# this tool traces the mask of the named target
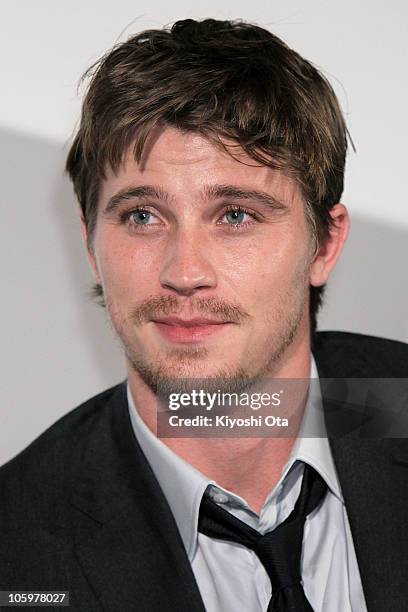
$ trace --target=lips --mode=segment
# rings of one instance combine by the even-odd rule
[[[159,323],[181,327],[194,327],[206,325],[220,325],[228,322],[225,322],[207,318],[197,317],[190,319],[183,319],[175,316],[172,316],[153,320],[154,322]]]
[[[194,343],[203,341],[213,335],[228,327],[230,323],[202,317],[196,317],[189,319],[183,319],[179,317],[172,316],[151,320],[162,336],[167,340],[171,342],[182,343]]]

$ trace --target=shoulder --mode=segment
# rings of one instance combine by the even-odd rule
[[[27,499],[38,502],[45,501],[49,504],[51,500],[57,501],[58,496],[61,496],[65,485],[69,483],[72,458],[87,436],[109,418],[111,399],[125,391],[125,384],[121,383],[91,398],[62,417],[52,425],[38,437],[26,448],[0,468],[0,495],[3,511],[20,496],[21,502]]]
[[[87,486],[86,461],[81,461],[85,457],[95,458],[95,448],[101,447],[101,457],[106,454],[107,442],[112,431],[113,414],[125,413],[126,386],[122,383],[91,398],[58,420],[20,453],[0,468],[0,581],[8,590],[29,589],[32,585],[41,590],[67,590],[75,585],[80,590],[82,579],[71,551],[73,542],[82,537],[89,517],[73,508],[73,496],[81,474]],[[96,475],[100,481],[104,476],[104,465]]]
[[[348,332],[326,331],[316,333],[313,338],[312,351],[317,363],[319,374],[325,377],[374,377],[393,378],[408,377],[408,344],[395,340]]]

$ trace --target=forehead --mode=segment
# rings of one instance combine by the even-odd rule
[[[110,197],[116,190],[128,185],[144,184],[148,183],[160,185],[175,192],[185,190],[198,191],[212,184],[229,184],[247,188],[257,188],[275,193],[287,201],[300,193],[295,181],[282,171],[260,164],[253,159],[235,142],[223,140],[217,145],[201,134],[194,132],[184,132],[172,127],[164,127],[147,140],[140,163],[135,160],[133,151],[134,143],[127,150],[117,171],[108,168],[105,179],[101,182],[100,199],[103,200]],[[221,146],[227,147],[228,151]]]

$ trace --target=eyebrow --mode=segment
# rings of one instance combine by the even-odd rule
[[[225,198],[243,200],[253,200],[258,202],[270,209],[277,211],[283,211],[288,209],[288,206],[270,194],[266,192],[258,190],[248,190],[231,185],[212,185],[204,188],[202,194],[206,200]],[[103,213],[108,214],[113,212],[124,202],[130,200],[152,198],[163,201],[170,205],[173,198],[164,190],[160,187],[146,185],[127,187],[114,194],[109,200]]]
[[[259,202],[268,208],[275,210],[287,210],[288,206],[272,195],[266,192],[258,190],[248,190],[238,187],[230,185],[216,185],[214,186],[209,186],[204,189],[204,194],[207,199],[228,198],[242,200],[253,200]]]
[[[117,209],[123,202],[134,199],[153,198],[169,203],[171,200],[169,194],[159,187],[144,185],[141,186],[124,188],[115,194],[109,199],[104,212],[107,214],[111,213]]]

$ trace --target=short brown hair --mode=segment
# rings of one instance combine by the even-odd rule
[[[135,159],[140,161],[147,138],[154,128],[164,124],[201,134],[223,147],[222,139],[228,139],[241,146],[255,162],[275,168],[281,168],[295,176],[302,190],[308,219],[317,245],[327,237],[331,224],[330,208],[339,201],[343,190],[344,172],[348,133],[338,101],[327,79],[310,63],[270,32],[258,26],[240,21],[196,20],[189,19],[176,22],[171,28],[144,31],[117,45],[86,71],[82,78],[91,79],[83,104],[80,125],[68,155],[66,166],[80,204],[91,244],[96,222],[99,186],[107,167],[117,169],[133,140]],[[310,287],[310,315],[312,332],[316,326],[316,314],[321,303],[324,287]],[[233,156],[233,148],[226,148]]]

